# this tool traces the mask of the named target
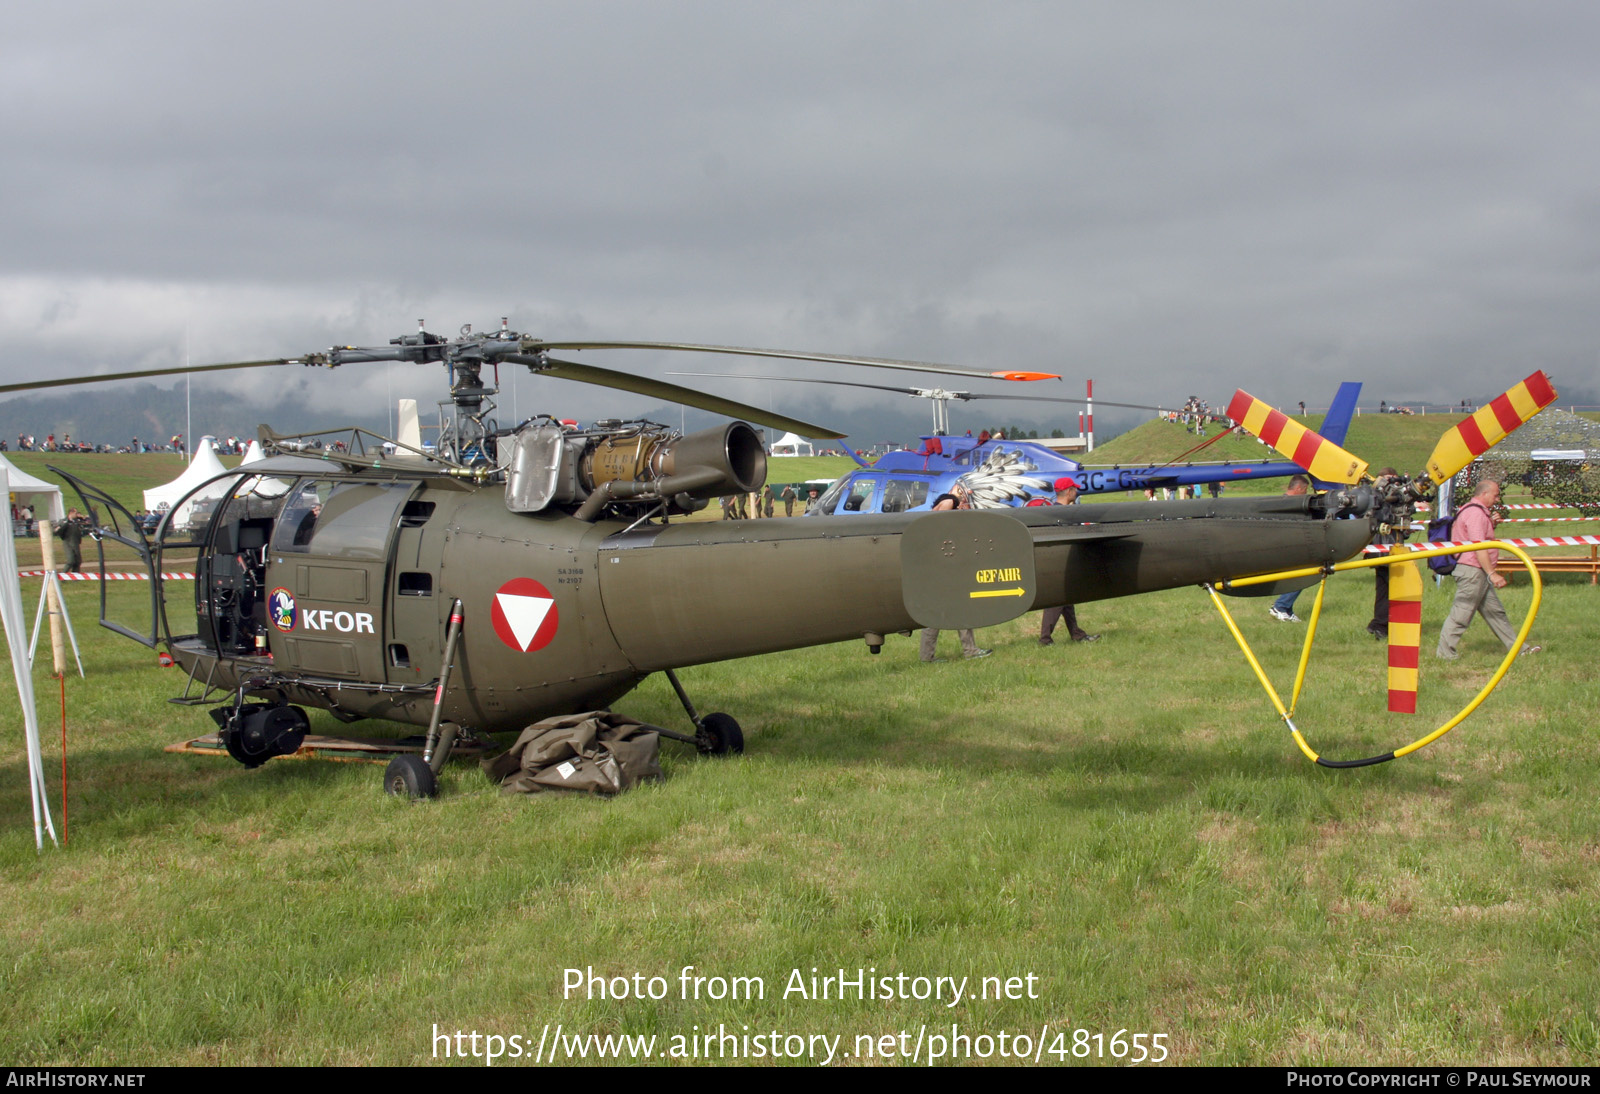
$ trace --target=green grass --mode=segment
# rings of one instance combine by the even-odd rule
[[[775,483],[805,482],[816,479],[836,479],[859,466],[847,456],[818,456],[814,457],[792,457],[768,458],[768,481]]]
[[[373,765],[275,761],[258,770],[160,748],[210,727],[203,713],[163,703],[183,682],[145,650],[92,626],[94,590],[67,588],[90,677],[68,679],[71,844],[35,855],[19,733],[0,752],[0,1057],[12,1064],[409,1063],[430,1060],[432,1027],[537,1036],[546,1021],[572,1032],[689,1033],[696,1026],[845,1036],[960,1025],[967,1034],[1074,1029],[1168,1033],[1174,1063],[1594,1063],[1600,1050],[1600,902],[1592,587],[1553,581],[1536,632],[1547,651],[1520,663],[1481,713],[1436,744],[1396,763],[1345,772],[1316,768],[1298,754],[1203,594],[1192,590],[1082,606],[1079,617],[1103,642],[1038,647],[1035,614],[979,634],[993,658],[922,666],[913,639],[892,637],[880,657],[853,643],[685,670],[682,679],[702,710],[730,710],[746,727],[746,755],[713,761],[665,744],[666,782],[610,800],[500,797],[471,765],[451,765],[439,801],[413,806],[383,797]],[[1381,649],[1363,635],[1371,583],[1353,575],[1330,584],[1328,614],[1297,721],[1315,748],[1336,759],[1387,751],[1429,731],[1469,698],[1494,665],[1497,647],[1479,623],[1447,668],[1427,658],[1451,588],[1426,594],[1422,714],[1385,715]],[[1038,999],[937,1003],[783,999],[792,968],[1039,978]],[[1263,600],[1230,601],[1272,677],[1287,691],[1303,630],[1269,621]],[[608,976],[663,975],[673,989],[664,1001],[563,999],[562,970],[590,966]],[[764,1001],[680,1000],[678,969],[691,964],[705,975],[764,977]],[[648,721],[684,726],[670,687],[656,677],[617,706]],[[51,784],[59,779],[57,684],[37,675]],[[1521,580],[1504,598],[1515,620],[1529,599]],[[117,588],[123,607],[138,607],[139,590]]]

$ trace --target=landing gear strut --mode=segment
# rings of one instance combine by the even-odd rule
[[[443,703],[463,622],[462,600],[454,599],[451,606],[445,649],[435,692],[433,707],[422,756],[408,755],[398,756],[387,765],[384,777],[384,788],[388,794],[413,800],[436,797],[438,792],[437,777],[449,756],[458,734],[458,727],[453,723],[442,721]]]
[[[718,712],[700,716],[672,669],[664,669],[664,673],[671,684],[696,730],[693,738],[662,730],[664,735],[693,744],[703,754],[718,755],[743,753],[744,747],[744,738],[738,722],[728,714]]]

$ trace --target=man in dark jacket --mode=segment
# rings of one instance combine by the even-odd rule
[[[54,527],[54,532],[63,544],[67,555],[65,572],[79,572],[82,564],[82,542],[86,525],[85,520],[75,507],[68,511],[66,519]]]

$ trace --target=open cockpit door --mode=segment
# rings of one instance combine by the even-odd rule
[[[265,585],[268,546],[292,479],[260,474],[261,464],[233,469],[198,486],[171,508],[156,531],[154,545],[156,565],[164,565],[169,553],[195,551],[195,637],[208,652],[224,657],[267,656],[267,613]],[[166,597],[161,598],[161,628],[169,643],[189,635],[176,634]]]
[[[59,468],[49,467],[51,471],[59,475],[73,487],[82,501],[93,528],[92,537],[96,543],[100,573],[106,573],[105,540],[124,545],[136,552],[149,579],[151,600],[148,633],[142,633],[107,618],[107,580],[100,581],[100,622],[103,627],[153,648],[159,643],[158,624],[161,600],[160,578],[151,543],[138,519],[111,496]],[[101,521],[103,512],[107,522]]]

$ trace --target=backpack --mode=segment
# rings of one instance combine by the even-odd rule
[[[1470,506],[1484,507],[1476,502],[1470,502],[1459,508],[1453,516],[1435,518],[1428,523],[1427,536],[1430,543],[1453,542],[1453,525],[1462,510]],[[1453,555],[1433,556],[1426,560],[1430,570],[1442,576],[1452,575],[1457,567],[1459,556]]]

